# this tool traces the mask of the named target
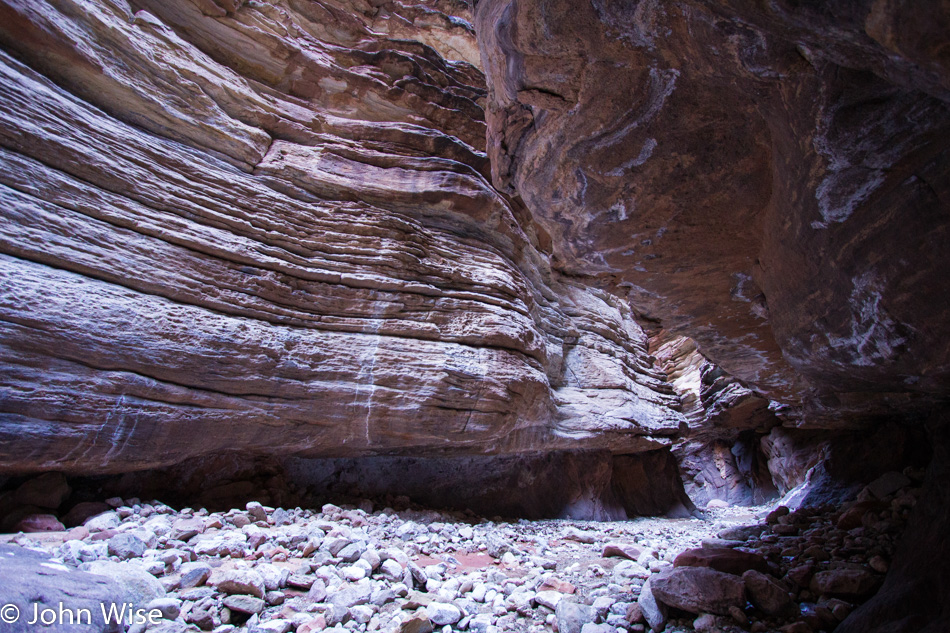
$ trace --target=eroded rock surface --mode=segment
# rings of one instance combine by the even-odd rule
[[[674,333],[689,335],[711,359],[748,385],[790,405],[807,404],[807,424],[835,426],[856,415],[906,413],[915,401],[924,407],[945,395],[950,366],[946,348],[948,303],[920,298],[947,295],[950,263],[942,244],[950,226],[946,213],[950,166],[950,78],[941,30],[950,20],[945,2],[915,3],[911,18],[900,3],[843,1],[824,3],[722,1],[589,3],[529,0],[486,0],[477,4],[476,25],[490,90],[487,117],[494,183],[507,192],[516,192],[551,234],[559,267],[601,276],[627,291],[636,309]]]
[[[502,453],[577,447],[631,453],[662,448],[684,423],[678,397],[647,357],[647,338],[623,300],[553,270],[544,251],[550,239],[535,228],[521,207],[489,184],[482,105],[486,94],[466,5],[448,2],[377,7],[355,4],[110,1],[91,4],[52,0],[4,3],[0,11],[0,195],[5,210],[0,223],[0,352],[4,369],[0,415],[1,469],[16,473],[51,470],[88,474],[164,466],[203,454],[229,452],[342,456],[382,452]]]

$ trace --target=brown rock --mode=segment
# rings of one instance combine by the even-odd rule
[[[875,571],[883,574],[887,572],[889,568],[889,565],[886,559],[879,555],[875,555],[868,560],[869,567]]]
[[[803,565],[799,565],[789,569],[786,578],[799,587],[806,587],[808,586],[815,571],[814,563],[809,562]]]
[[[625,616],[626,622],[629,624],[636,624],[644,621],[644,617],[642,609],[638,602],[633,602],[628,607]]]
[[[733,606],[741,608],[745,606],[745,590],[743,582],[739,577],[703,567],[677,567],[655,575],[650,579],[652,592],[656,599],[667,605],[693,613],[712,613],[722,615],[729,615],[729,608]]]
[[[766,518],[766,522],[770,525],[774,525],[778,523],[781,517],[788,516],[790,512],[788,507],[784,506],[779,506],[769,512]]]
[[[48,514],[28,514],[19,520],[13,527],[13,531],[29,533],[59,531],[64,531],[65,527],[54,515]]]
[[[71,508],[63,517],[63,523],[68,527],[82,526],[88,519],[113,509],[107,504],[100,502],[80,502]]]
[[[119,533],[114,529],[104,529],[91,534],[87,539],[91,542],[108,541]]]
[[[576,591],[576,587],[569,582],[557,578],[549,575],[539,587],[537,591],[549,590],[567,594],[572,594]]]
[[[903,488],[911,485],[911,480],[902,473],[892,471],[883,474],[868,485],[866,489],[877,499],[883,499],[898,492]]]
[[[79,526],[75,527],[68,530],[64,539],[65,541],[78,540],[83,540],[90,536],[89,530],[83,526]]]
[[[796,609],[787,589],[781,586],[775,579],[768,575],[754,570],[745,571],[742,576],[750,602],[758,609],[769,616],[787,617],[793,614]]]
[[[23,519],[31,515],[36,515],[49,514],[46,509],[36,506],[25,506],[15,505],[11,508],[5,508],[5,512],[0,518],[0,531],[5,533],[12,531],[17,524]]]
[[[864,570],[848,569],[835,569],[816,573],[811,580],[810,587],[815,594],[832,594],[850,596],[859,596],[868,594],[879,585],[879,578],[870,572]]]
[[[674,567],[707,567],[718,571],[741,576],[745,571],[752,569],[765,573],[769,571],[768,563],[761,555],[729,548],[697,548],[682,552],[675,558],[673,563]]]
[[[862,525],[862,519],[867,512],[872,510],[878,505],[873,501],[866,501],[856,503],[842,513],[835,524],[839,529],[846,530],[853,529]]]
[[[209,584],[214,584],[220,592],[228,594],[244,594],[252,596],[256,598],[263,598],[265,593],[265,589],[263,581],[258,573],[249,569],[234,569],[223,571],[217,574],[210,579]]]
[[[327,627],[326,617],[325,619],[322,613],[314,618],[305,622],[297,627],[297,633],[314,633],[318,631],[321,631]]]
[[[399,629],[399,633],[432,633],[434,627],[427,617],[416,616],[402,623]]]
[[[839,621],[846,619],[853,609],[853,605],[852,604],[839,599],[832,599],[827,601],[826,605],[831,611],[835,618]]]
[[[621,543],[607,543],[604,547],[602,553],[602,557],[620,557],[632,560],[637,560],[642,553],[641,549],[633,545]]]
[[[818,561],[825,561],[830,560],[831,557],[825,549],[818,545],[814,545],[807,548],[803,551],[803,555]]]
[[[262,599],[247,595],[230,595],[223,600],[223,604],[233,612],[235,611],[246,614],[258,614],[265,608],[266,604]]]
[[[403,2],[369,27],[360,9],[334,11],[334,28],[312,30],[323,20],[308,3],[282,5],[276,22],[268,5],[244,4],[237,15],[205,16],[190,0],[144,1],[138,13],[68,0],[7,7],[0,25],[3,102],[30,105],[0,112],[0,137],[7,149],[0,172],[12,212],[4,215],[0,285],[11,297],[0,305],[0,320],[16,324],[5,340],[18,341],[7,375],[15,381],[0,405],[5,427],[0,457],[7,471],[31,471],[52,464],[91,475],[154,468],[223,452],[274,456],[341,457],[391,453],[507,454],[572,449],[599,449],[620,455],[659,449],[685,422],[678,399],[648,359],[647,337],[626,300],[559,272],[548,253],[549,239],[520,205],[491,187],[485,153],[484,77],[475,66],[447,61],[406,38],[411,33],[445,53],[469,59],[477,48],[473,29],[462,27],[451,11],[471,12],[463,2],[427,9],[417,27],[400,15],[418,15]],[[405,24],[393,41],[379,30],[381,22]],[[56,365],[57,380],[39,379]],[[448,31],[457,45],[438,43]]]
[[[327,626],[324,616],[321,614],[301,625],[296,629],[297,633],[313,633],[323,631]]]
[[[830,609],[823,605],[817,604],[803,603],[800,607],[800,612],[799,617],[814,630],[829,630],[834,628],[838,621]]]
[[[814,385],[809,405],[831,425],[843,423],[831,411],[865,413],[890,409],[896,392],[924,407],[941,390],[928,372],[950,373],[942,342],[950,337],[950,306],[934,301],[923,307],[919,297],[950,292],[950,261],[935,243],[916,249],[933,232],[950,232],[942,200],[903,175],[921,169],[944,188],[950,181],[946,158],[950,138],[932,147],[928,139],[947,125],[950,80],[936,44],[948,23],[948,9],[936,1],[914,11],[927,26],[897,27],[907,19],[898,4],[843,4],[835,11],[803,11],[795,3],[687,2],[682,11],[666,11],[660,4],[632,11],[625,5],[578,5],[567,0],[487,0],[477,3],[476,26],[490,90],[486,116],[493,180],[500,189],[517,194],[552,237],[554,252],[569,268],[630,289],[630,299],[649,317],[689,335],[724,370],[776,399],[796,405],[804,384]],[[888,44],[891,32],[926,33],[930,41],[912,54]],[[928,328],[928,334],[909,340],[904,328]],[[873,167],[861,161],[868,151],[885,160]],[[753,62],[746,54],[752,41],[762,42]],[[866,267],[868,253],[878,256],[872,271]],[[861,305],[878,306],[860,318]],[[558,99],[538,100],[538,91]],[[920,265],[908,264],[911,251]]]
[[[206,528],[205,521],[197,516],[193,518],[176,520],[172,525],[172,529],[169,534],[170,538],[183,541],[187,541],[193,537],[204,532]]]
[[[31,505],[54,510],[59,508],[71,493],[71,489],[63,473],[50,472],[30,479],[19,486],[15,492],[14,497],[17,502],[26,505]]]
[[[739,625],[744,626],[748,625],[749,620],[743,609],[736,606],[729,606],[729,614],[733,621]]]

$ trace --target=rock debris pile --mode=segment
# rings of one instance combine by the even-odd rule
[[[877,588],[919,491],[920,472],[891,473],[872,483],[849,505],[788,511],[783,505],[769,511],[765,522],[755,522],[755,508],[712,509],[704,519],[640,519],[622,522],[590,522],[559,520],[506,522],[430,510],[375,510],[370,500],[355,506],[324,505],[320,511],[266,507],[256,502],[225,512],[173,508],[158,502],[110,498],[111,509],[68,531],[17,534],[4,550],[42,550],[60,575],[29,579],[41,564],[17,571],[25,588],[85,573],[108,577],[117,582],[111,599],[162,613],[157,624],[132,624],[131,633],[182,633],[192,631],[276,633],[330,631],[430,631],[602,633],[657,631],[738,631],[798,633],[830,631]],[[10,573],[11,559],[0,558],[0,571]]]

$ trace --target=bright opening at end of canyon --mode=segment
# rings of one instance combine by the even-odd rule
[[[950,630],[950,131],[950,9],[945,0],[773,0],[0,0],[0,633],[543,633],[940,633]]]

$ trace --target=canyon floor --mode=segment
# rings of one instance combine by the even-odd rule
[[[23,618],[35,612],[32,602],[55,608],[57,591],[73,600],[127,603],[155,612],[152,624],[131,622],[130,633],[182,633],[190,631],[281,633],[326,631],[432,631],[601,633],[645,630],[804,633],[831,630],[878,588],[911,508],[916,504],[922,473],[890,473],[866,487],[851,504],[789,512],[785,506],[717,507],[687,518],[642,518],[613,522],[487,519],[464,513],[406,507],[398,511],[366,499],[354,505],[324,504],[321,509],[271,508],[256,502],[224,512],[187,508],[176,510],[160,502],[115,498],[106,501],[113,509],[93,515],[73,529],[11,534],[0,537],[0,570],[3,578],[17,578],[17,588],[5,587],[5,602],[18,604]]]

